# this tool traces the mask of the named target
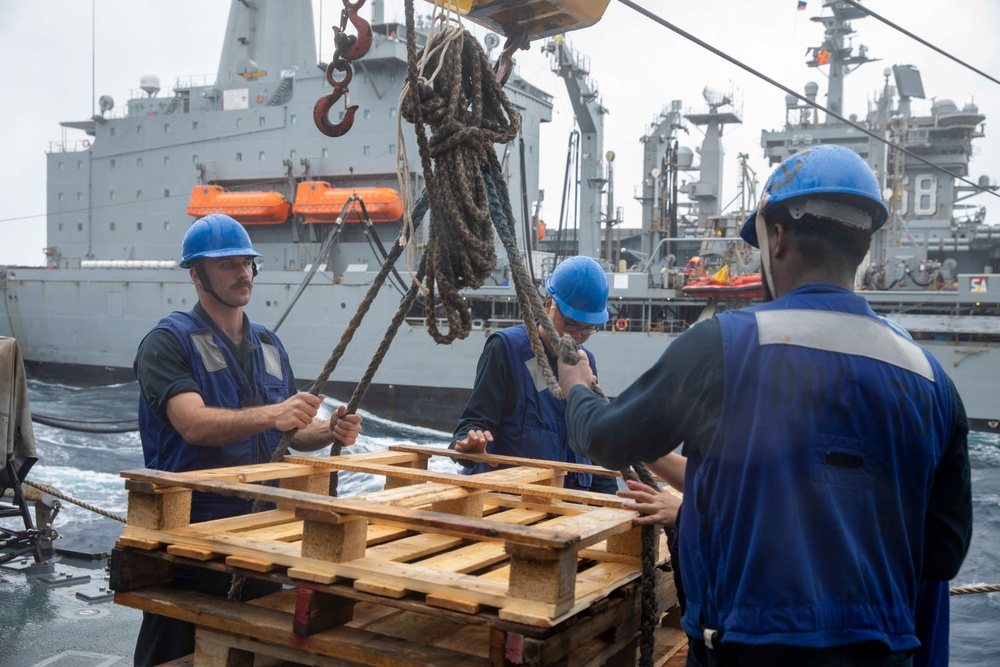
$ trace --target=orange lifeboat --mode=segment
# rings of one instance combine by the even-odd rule
[[[709,276],[697,279],[682,288],[682,292],[688,296],[703,298],[733,298],[750,299],[763,298],[764,292],[760,274],[752,274],[721,280],[716,276]]]
[[[403,201],[399,194],[391,188],[335,188],[327,181],[306,181],[298,184],[295,202],[292,207],[292,212],[302,216],[306,223],[324,223],[335,222],[343,210],[345,204],[352,195],[357,195],[363,202],[372,222],[395,222],[403,216]],[[358,202],[353,201],[345,220],[358,222],[362,220],[361,208]]]
[[[270,191],[240,192],[230,192],[217,185],[193,186],[187,211],[188,215],[200,217],[214,213],[226,214],[243,224],[282,224],[290,215],[291,205],[282,193]]]

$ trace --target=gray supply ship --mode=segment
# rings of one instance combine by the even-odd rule
[[[0,269],[0,335],[16,337],[32,376],[111,382],[130,379],[134,352],[141,338],[167,311],[191,309],[197,298],[187,272],[176,267],[182,237],[191,221],[210,211],[227,212],[245,224],[262,259],[249,315],[279,331],[301,383],[317,377],[401,228],[397,178],[397,106],[406,66],[406,39],[423,41],[426,22],[411,37],[403,25],[382,20],[381,2],[373,2],[373,45],[356,63],[350,102],[359,106],[352,131],[334,140],[319,133],[312,120],[313,105],[331,90],[317,57],[311,2],[233,1],[215,81],[178,81],[168,92],[150,75],[122,114],[104,97],[99,116],[62,125],[84,132],[85,139],[57,142],[48,154],[47,267]],[[641,186],[642,230],[629,237],[614,204],[613,153],[603,151],[603,125],[606,111],[585,59],[558,36],[543,45],[568,90],[579,130],[570,140],[566,182],[577,185],[576,225],[562,222],[540,242],[537,226],[539,126],[551,119],[554,97],[514,74],[504,90],[523,115],[522,142],[496,148],[506,168],[515,212],[527,223],[519,241],[537,282],[563,257],[576,252],[598,258],[609,272],[611,321],[588,345],[598,357],[601,384],[611,397],[622,392],[685,328],[721,309],[743,305],[760,293],[753,254],[735,235],[757,186],[747,177],[741,209],[722,211],[723,128],[741,120],[734,96],[705,88],[706,109],[684,111],[680,102],[669,103],[643,135],[645,180]],[[975,428],[1000,431],[1000,397],[991,389],[1000,370],[1000,279],[992,275],[1000,256],[1000,229],[985,225],[985,211],[958,204],[975,189],[889,148],[833,117],[824,119],[792,98],[782,130],[762,133],[762,145],[771,163],[813,144],[840,143],[859,151],[883,178],[893,212],[859,281],[875,310],[898,321],[940,360],[958,385]],[[490,332],[520,321],[506,257],[497,243],[500,259],[486,286],[465,296],[473,316],[473,334],[446,347],[432,341],[420,311],[406,318],[361,407],[400,421],[451,430],[471,389],[477,359]],[[910,113],[911,99],[924,97],[916,68],[898,65],[861,123],[963,178],[985,117],[974,107],[937,99],[927,117]],[[397,273],[381,290],[330,383],[326,393],[346,398],[364,373],[410,278],[402,258]],[[852,21],[866,16],[847,3],[828,0],[824,40],[808,64],[828,68],[827,108],[841,110],[845,73],[869,59],[844,42]],[[699,163],[679,141],[678,130],[691,124],[704,130]],[[338,223],[341,206],[354,193],[365,199],[371,222],[353,214]],[[402,134],[416,168],[414,131],[403,122]],[[416,169],[409,186],[418,193],[424,181]],[[416,248],[426,243],[427,224],[417,231]],[[679,186],[680,174],[694,175],[694,181]]]

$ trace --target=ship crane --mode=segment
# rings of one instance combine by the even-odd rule
[[[600,257],[602,210],[601,201],[602,191],[607,181],[604,170],[603,157],[604,116],[609,112],[603,105],[596,85],[589,77],[589,61],[574,50],[560,35],[546,42],[544,49],[550,56],[552,70],[564,80],[580,133],[579,148],[579,225],[577,235],[577,254],[596,258]]]

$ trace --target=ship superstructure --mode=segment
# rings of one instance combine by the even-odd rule
[[[191,309],[197,298],[186,271],[175,268],[181,239],[188,225],[208,207],[219,206],[244,223],[263,258],[248,316],[278,329],[301,383],[316,378],[383,262],[382,249],[399,235],[397,103],[405,74],[406,38],[422,43],[426,22],[410,37],[402,24],[384,22],[375,2],[373,46],[356,62],[350,102],[359,106],[351,132],[334,140],[321,135],[312,121],[313,105],[330,90],[315,50],[309,1],[233,1],[215,81],[179,81],[165,93],[153,76],[144,80],[144,95],[130,100],[123,114],[108,99],[97,118],[64,124],[87,132],[87,142],[61,142],[48,154],[48,269],[0,268],[0,335],[16,336],[31,372],[94,381],[130,380],[134,351],[145,333],[168,311]],[[613,201],[613,155],[602,146],[606,110],[583,58],[557,37],[546,46],[573,102],[579,130],[569,143],[567,182],[577,184],[577,225],[538,243],[534,230],[518,239],[539,284],[556,259],[579,251],[596,257],[608,271],[610,322],[586,344],[597,355],[600,384],[611,397],[623,391],[681,332],[719,310],[745,305],[760,291],[746,286],[757,260],[736,233],[758,189],[745,166],[739,207],[723,211],[723,128],[742,119],[739,95],[704,87],[704,109],[671,102],[644,132],[644,181],[635,189],[643,210],[640,234],[624,239]],[[957,383],[976,428],[1000,430],[1000,400],[991,389],[1000,366],[1000,282],[990,287],[1000,244],[982,209],[963,209],[972,189],[843,123],[789,101],[781,130],[763,133],[762,145],[771,163],[817,143],[844,143],[868,159],[884,181],[894,215],[876,243],[860,284],[876,310],[897,320],[938,357]],[[361,406],[401,421],[451,430],[468,396],[484,341],[493,330],[521,322],[507,260],[497,243],[500,259],[484,287],[465,294],[474,321],[471,336],[442,347],[429,338],[421,311],[406,317]],[[929,115],[910,113],[911,100],[921,98],[914,67],[897,67],[863,122],[918,154],[963,177],[984,117],[977,109],[937,100]],[[496,148],[506,171],[514,211],[523,223],[538,206],[539,126],[551,118],[554,97],[514,74],[504,90],[522,113],[523,153],[518,142]],[[400,260],[331,379],[327,394],[346,399],[367,368],[408,282],[407,259]],[[829,109],[841,108],[845,73],[869,59],[844,41],[858,15],[848,4],[830,0],[824,44],[813,51],[811,62],[830,67]],[[338,225],[339,207],[354,193],[369,202],[370,225],[353,213]],[[688,288],[724,271],[735,278],[733,291]],[[401,126],[410,153],[413,190],[422,188],[412,129]],[[698,155],[680,143],[688,126],[705,128]],[[427,237],[423,224],[413,246],[420,252]]]

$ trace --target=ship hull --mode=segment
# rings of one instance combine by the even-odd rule
[[[0,335],[18,338],[29,372],[36,378],[97,384],[132,380],[133,357],[141,340],[166,312],[192,309],[197,296],[186,272],[179,270],[60,270],[10,269],[1,288]],[[434,343],[420,318],[405,319],[362,400],[361,408],[397,421],[451,432],[471,391],[479,355],[490,332],[512,322],[477,324],[468,337],[445,346]],[[370,286],[374,272],[353,275],[352,284],[342,284],[332,273],[317,272],[277,332],[289,351],[299,386],[310,386],[322,370]],[[920,343],[935,356],[956,383],[975,430],[1000,432],[1000,397],[993,389],[1000,370],[1000,346],[995,335],[983,335],[978,342],[942,329],[936,333],[914,332]],[[678,334],[659,331],[616,331],[610,326],[590,339],[586,345],[596,354],[601,385],[611,397],[619,394],[660,357]],[[329,395],[346,402],[355,391],[399,306],[400,292],[388,283],[383,285],[324,390]],[[270,327],[281,318],[305,273],[265,271],[258,276],[247,315]],[[481,289],[476,295],[502,302],[515,298],[512,288],[499,286]],[[985,330],[1000,330],[1000,318],[978,318]],[[879,312],[878,295],[867,295]]]

